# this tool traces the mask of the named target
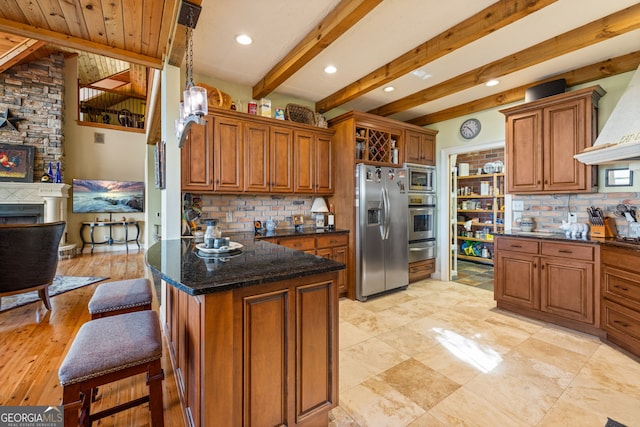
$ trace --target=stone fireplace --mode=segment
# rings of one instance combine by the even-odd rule
[[[58,183],[28,183],[0,182],[0,203],[5,218],[10,218],[7,214],[11,215],[15,218],[34,218],[29,220],[25,222],[54,222],[67,220],[67,202],[70,185]],[[60,253],[66,253],[75,250],[75,244],[68,245],[66,237],[67,233],[65,229],[60,245]],[[42,217],[38,218],[38,212],[43,212]],[[40,210],[37,205],[42,206]]]

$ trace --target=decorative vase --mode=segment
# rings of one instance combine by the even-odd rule
[[[49,162],[47,174],[48,174],[50,178],[49,182],[53,182],[54,181],[54,177],[52,169],[52,164],[53,163]]]
[[[60,183],[62,182],[61,175],[60,162],[57,162],[56,171],[55,181],[56,183]]]

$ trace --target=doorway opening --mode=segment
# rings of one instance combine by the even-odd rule
[[[447,165],[448,180],[446,192],[440,193],[449,195],[442,218],[451,218],[446,228],[441,235],[448,236],[448,250],[441,254],[441,268],[443,279],[488,290],[493,292],[493,273],[494,255],[493,240],[495,233],[504,232],[507,216],[509,216],[510,196],[505,194],[504,164],[505,160],[504,141],[494,143],[478,144],[472,150],[468,147],[458,147],[443,151],[443,165]]]

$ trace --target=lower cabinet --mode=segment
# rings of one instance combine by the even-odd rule
[[[409,283],[411,283],[428,278],[435,272],[435,259],[426,259],[428,260],[417,261],[409,264]]]
[[[338,290],[340,296],[346,295],[347,291],[347,279],[349,277],[348,268],[349,233],[330,233],[332,234],[296,236],[292,237],[266,238],[264,240],[273,242],[283,246],[313,254],[345,264],[347,268],[338,272],[338,278],[337,282]]]
[[[167,319],[166,330],[180,398],[184,407],[188,426],[308,426],[327,425],[329,410],[338,404],[338,315],[336,273],[325,273],[311,276],[203,295],[191,296],[171,286],[167,286]]]
[[[640,251],[633,249],[605,247],[601,248],[602,276],[602,326],[606,334],[606,339],[640,357]]]
[[[599,245],[583,243],[553,242],[541,240],[497,236],[496,240],[494,282],[494,297],[497,302],[498,307],[528,315],[546,321],[597,335],[602,335],[600,329],[598,271]]]

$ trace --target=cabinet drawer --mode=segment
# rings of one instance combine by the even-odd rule
[[[316,248],[328,248],[333,247],[344,246],[348,245],[348,234],[334,234],[336,235],[316,236]]]
[[[409,264],[409,283],[428,278],[431,274],[435,272],[435,259],[429,259],[421,261],[414,262]]]
[[[314,250],[315,248],[315,241],[313,237],[294,237],[292,238],[282,238],[278,240],[278,244],[286,247],[294,249],[303,251]]]
[[[546,242],[541,242],[541,251],[542,255],[553,256],[591,261],[594,259],[595,247],[592,245],[582,244],[552,243]]]
[[[603,282],[602,287],[605,297],[611,296],[617,299],[621,298],[626,302],[638,305],[640,308],[640,274],[624,270],[605,264],[602,272]]]
[[[640,343],[640,313],[629,309],[610,301],[605,301],[603,311],[604,317],[603,322],[603,326],[606,331],[614,331],[623,334],[632,338]]]
[[[613,247],[602,245],[600,253],[601,253],[601,262],[604,264],[615,266],[640,274],[640,249],[632,249]]]
[[[503,238],[499,237],[497,240],[497,246],[499,250],[507,250],[526,253],[537,254],[539,249],[538,242],[531,240],[516,238],[517,239],[509,238]]]

